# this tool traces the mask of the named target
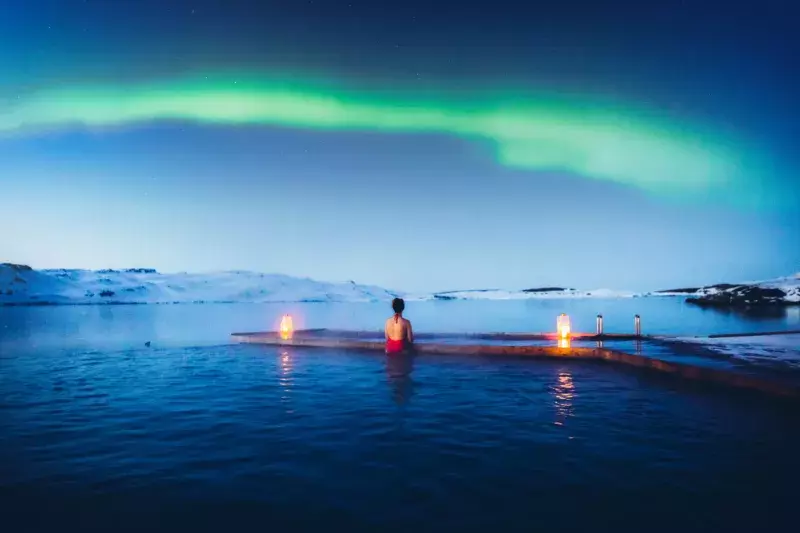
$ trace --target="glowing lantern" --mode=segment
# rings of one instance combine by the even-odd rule
[[[558,339],[558,348],[565,349],[567,349],[571,347],[571,341],[569,337],[563,337]]]
[[[282,317],[280,324],[279,330],[281,339],[286,340],[292,337],[293,331],[293,326],[292,317],[287,314]]]
[[[565,339],[569,337],[571,332],[570,321],[569,317],[563,313],[557,317],[557,333],[560,338]]]

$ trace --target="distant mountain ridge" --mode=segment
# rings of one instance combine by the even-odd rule
[[[353,281],[333,283],[279,274],[266,274],[241,270],[205,273],[160,273],[154,268],[140,268],[89,270],[77,269],[52,269],[36,270],[26,265],[3,263],[0,267],[0,305],[119,304],[257,302],[370,302],[387,301],[398,296],[411,300],[512,300],[535,299],[660,297],[680,297],[695,305],[711,307],[747,307],[800,305],[800,273],[785,278],[736,284],[724,283],[695,288],[683,288],[642,293],[606,289],[584,290],[551,286],[516,290],[492,289],[471,289],[438,292],[416,296],[375,286],[358,284]]]
[[[28,266],[5,263],[0,265],[0,305],[116,304],[190,303],[255,302],[372,302],[389,300],[399,294],[379,287],[357,284],[352,281],[340,283],[325,282],[276,274],[267,274],[245,271],[229,271],[209,273],[160,273],[153,268],[105,269],[96,271],[77,269],[53,269],[35,270]]]

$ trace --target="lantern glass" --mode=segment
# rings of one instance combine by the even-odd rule
[[[559,337],[563,339],[569,337],[571,332],[571,328],[569,316],[565,314],[560,314],[557,319],[557,332]]]
[[[291,338],[293,333],[293,324],[292,317],[287,314],[282,317],[280,324],[279,332],[282,339],[287,340]]]

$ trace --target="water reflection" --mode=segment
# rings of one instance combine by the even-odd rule
[[[153,347],[180,346],[215,346],[229,343],[231,332],[278,329],[280,317],[287,313],[292,316],[294,331],[307,327],[372,329],[376,315],[384,312],[385,303],[363,303],[276,303],[254,304],[91,306],[0,307],[0,353],[31,347],[58,349],[112,347],[122,349],[152,341]],[[604,327],[609,332],[629,332],[632,325],[630,318],[637,313],[646,319],[647,333],[686,336],[755,331],[775,331],[800,328],[800,308],[793,307],[746,313],[716,309],[705,309],[686,303],[680,298],[628,298],[604,300],[590,298],[548,301],[536,299],[496,301],[480,300],[414,302],[415,327],[419,330],[472,332],[487,331],[526,332],[535,331],[552,331],[554,318],[561,312],[567,312],[576,331],[593,329],[598,311],[604,315]]]
[[[565,424],[567,418],[573,416],[573,402],[575,394],[575,388],[571,374],[568,372],[559,372],[557,384],[553,387],[554,403],[556,415],[556,419],[555,424],[560,426]]]
[[[786,318],[788,323],[791,327],[800,326],[800,306],[794,306],[786,308]]]
[[[288,350],[283,350],[279,352],[279,358],[278,362],[280,371],[278,375],[278,380],[281,391],[281,395],[280,400],[285,405],[289,414],[293,411],[289,408],[291,400],[291,394],[294,380],[293,375],[293,360],[292,356]]]
[[[778,319],[790,320],[791,316],[791,311],[793,307],[769,305],[760,306],[744,307],[746,306],[725,308],[726,307],[699,307],[703,312],[712,315],[724,315],[740,317],[747,321],[758,322],[769,322]]]
[[[414,384],[411,376],[413,369],[413,364],[414,356],[411,354],[399,354],[386,357],[386,371],[393,398],[396,404],[402,405],[408,402],[413,394],[413,390]]]

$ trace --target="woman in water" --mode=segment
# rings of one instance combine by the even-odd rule
[[[404,300],[400,298],[395,298],[392,302],[392,307],[394,311],[394,315],[386,321],[385,328],[386,350],[387,354],[399,353],[405,351],[413,342],[413,330],[410,322],[402,316],[405,307]]]

